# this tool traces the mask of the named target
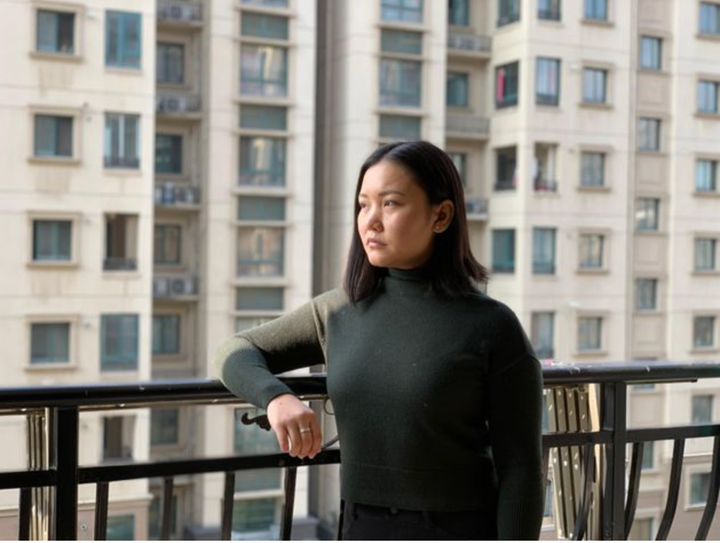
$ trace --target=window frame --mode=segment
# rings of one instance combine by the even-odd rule
[[[495,28],[499,28],[521,21],[522,4],[521,0],[497,0],[496,7],[497,5],[497,16]],[[507,14],[503,14],[503,6],[507,6]]]
[[[577,243],[576,273],[583,274],[595,274],[608,273],[610,269],[610,264],[611,244],[610,240],[612,231],[608,229],[581,228],[578,230]],[[587,236],[600,236],[601,240],[600,257],[601,261],[599,266],[582,266],[581,261],[583,240]]]
[[[239,56],[238,61],[239,71],[237,96],[261,99],[286,100],[290,99],[291,59],[290,48],[281,42],[263,43],[243,40],[239,46]],[[261,55],[260,51],[265,48],[282,51],[282,64],[279,78],[266,78],[261,74],[259,78],[254,75],[250,77],[245,73],[248,69],[243,70],[243,49],[254,49],[256,55]],[[260,72],[268,72],[264,56]],[[259,92],[250,92],[248,86],[258,86]],[[274,85],[281,92],[267,92],[267,88],[272,88]]]
[[[720,78],[716,75],[698,75],[696,83],[696,106],[695,111],[697,115],[705,117],[720,117]],[[705,109],[701,109],[702,102],[701,99],[701,86],[706,85],[711,87],[714,94],[714,109],[710,110]]]
[[[611,189],[609,182],[610,176],[608,175],[611,157],[611,149],[603,147],[581,146],[579,149],[579,168],[577,189],[583,191],[606,191]],[[595,185],[584,184],[584,168],[583,159],[585,154],[592,155],[601,155],[601,184]]]
[[[30,372],[59,371],[77,370],[80,364],[79,357],[79,330],[82,317],[78,314],[66,314],[46,315],[27,315],[25,318],[23,349],[24,370]],[[32,362],[32,326],[36,324],[69,324],[68,339],[68,362]]]
[[[139,371],[141,359],[140,345],[141,343],[141,327],[142,321],[140,313],[100,313],[100,346],[99,369],[101,374],[126,372],[135,372]],[[106,349],[107,338],[106,335],[106,317],[133,317],[132,326],[134,328],[135,340],[134,351],[124,352],[120,355],[111,355],[109,361]]]
[[[84,30],[86,14],[86,6],[78,4],[67,4],[59,3],[49,0],[36,0],[32,2],[32,19],[31,30],[28,34],[30,40],[28,49],[31,57],[40,60],[47,60],[77,62],[83,61],[84,57]],[[74,15],[73,41],[74,45],[74,50],[72,54],[44,51],[38,50],[37,46],[38,42],[39,11],[50,11],[60,13],[70,13]]]
[[[696,27],[697,31],[697,35],[699,38],[712,39],[720,38],[720,5],[716,2],[702,1],[698,3],[698,23]],[[708,7],[715,10],[716,24],[715,32],[703,32],[703,8]]]
[[[611,106],[611,83],[611,72],[609,68],[605,66],[593,65],[583,65],[582,70],[582,82],[581,103],[583,106],[598,107]],[[602,81],[603,85],[602,92],[602,99],[588,99],[586,83],[587,83],[586,74],[588,72],[593,72],[602,74]]]
[[[693,195],[698,196],[709,196],[720,195],[720,155],[707,155],[699,154],[694,157]],[[698,190],[698,167],[700,162],[707,162],[711,164],[710,168],[712,176],[710,185],[714,184],[714,188],[707,190]]]
[[[78,213],[35,211],[29,211],[27,214],[28,235],[27,252],[27,267],[40,269],[45,268],[75,268],[79,266],[80,262],[80,228],[82,215]],[[71,221],[71,227],[70,246],[71,258],[68,260],[34,260],[34,225],[35,221]]]
[[[652,117],[638,116],[636,125],[637,141],[637,146],[636,151],[640,153],[651,153],[653,154],[662,153],[664,148],[663,143],[663,137],[664,133],[663,126],[663,119],[659,117]],[[652,139],[656,145],[650,146],[641,146],[641,141],[642,123],[651,123],[657,127],[655,134]]]
[[[532,237],[532,257],[531,272],[533,276],[557,276],[558,244],[558,236],[559,228],[556,226],[533,226],[531,231]],[[549,236],[552,255],[551,261],[546,262],[535,259],[539,256],[537,252],[537,244],[541,234],[544,236]]]
[[[608,351],[608,344],[610,321],[610,314],[608,311],[586,310],[578,310],[574,312],[574,328],[575,334],[572,355],[578,357],[591,356],[593,357],[606,355]],[[600,319],[600,331],[599,338],[600,344],[598,348],[592,348],[580,349],[580,329],[581,319],[589,318]]]
[[[384,23],[422,25],[425,19],[424,15],[425,7],[425,0],[419,0],[420,4],[419,9],[411,8],[407,8],[404,4],[405,0],[397,0],[400,5],[396,6],[390,5],[386,6],[387,0],[380,0],[379,20]],[[386,18],[384,9],[398,9],[401,15],[399,18]],[[406,12],[415,13],[419,13],[419,18],[418,20],[406,18],[402,15]]]
[[[164,129],[154,130],[155,148],[155,153],[153,163],[153,174],[157,177],[169,177],[175,179],[177,179],[185,176],[186,168],[186,163],[185,159],[188,143],[187,141],[188,137],[186,133],[181,133],[170,130],[170,131]],[[157,170],[158,147],[157,143],[158,137],[175,138],[179,138],[180,142],[179,151],[180,151],[179,162],[180,170],[177,172]]]
[[[30,106],[30,125],[32,128],[29,132],[29,146],[28,163],[55,165],[61,164],[74,165],[80,164],[81,149],[80,148],[81,142],[80,129],[81,125],[80,121],[82,114],[81,109],[56,107],[51,108]],[[36,154],[36,116],[67,117],[72,119],[71,131],[72,129],[71,139],[72,151],[70,156],[56,155],[40,155]]]
[[[689,348],[690,352],[701,353],[720,351],[720,342],[718,341],[720,316],[717,314],[710,311],[696,311],[692,313],[692,319],[690,327],[690,344]],[[708,345],[696,345],[697,323],[697,319],[711,319],[710,333],[712,342]]]
[[[556,107],[560,105],[561,89],[561,81],[562,59],[550,57],[537,56],[535,64],[535,105],[552,106]],[[548,66],[555,64],[555,78],[554,85],[557,90],[555,95],[551,94],[541,94],[539,91],[540,83],[539,85],[540,70],[541,62]],[[550,81],[549,75],[547,80]],[[552,81],[550,86],[553,86]]]
[[[515,274],[517,270],[517,232],[515,228],[493,228],[491,231],[491,269],[493,274]],[[503,259],[500,263],[496,261],[496,235],[500,235],[500,233],[507,237],[506,241],[511,243],[512,260],[507,260]]]
[[[126,170],[141,171],[143,166],[142,155],[142,115],[138,113],[106,111],[104,115],[103,163],[104,170]],[[134,120],[136,128],[135,143],[136,164],[129,162],[128,155],[124,148],[126,143],[128,122]],[[117,158],[120,163],[116,165],[112,163],[112,141],[108,138],[112,138],[112,129],[108,124],[113,117],[119,119],[118,130],[118,144],[119,152]],[[108,150],[110,150],[110,156],[108,156]]]
[[[635,277],[633,285],[634,293],[634,313],[657,313],[661,311],[661,286],[660,279],[656,277]],[[646,307],[642,306],[641,302],[646,300],[641,296],[641,282],[645,285],[652,285],[650,305]]]
[[[141,12],[107,9],[105,13],[104,30],[105,34],[104,47],[104,65],[106,69],[128,71],[141,71],[143,67],[143,33],[144,21]],[[121,51],[125,46],[127,26],[132,19],[136,20],[138,25],[137,50],[137,61],[132,60],[131,53],[126,51]],[[116,42],[118,60],[112,62],[109,57],[109,53],[111,40],[110,23],[111,16],[119,16],[118,22],[117,43]]]
[[[612,20],[610,19],[611,13],[611,0],[584,0],[583,5],[583,21],[597,22],[600,23],[608,23]],[[600,17],[594,16],[594,13],[588,13],[588,7],[589,3],[594,5],[600,1],[604,6],[604,17]],[[597,9],[595,6],[593,9]]]
[[[648,34],[641,34],[640,36],[638,65],[641,70],[656,73],[662,73],[664,70],[663,53],[664,55],[664,38],[656,35]],[[644,53],[643,46],[647,39],[657,43],[658,48],[657,53],[657,66],[648,66],[643,64]]]
[[[155,43],[156,53],[156,59],[155,82],[157,86],[179,88],[183,88],[188,86],[189,65],[188,58],[188,42],[181,40],[159,36]],[[182,49],[182,61],[181,63],[182,69],[180,81],[174,81],[162,80],[158,78],[158,68],[161,66],[159,60],[160,56],[159,51],[161,47],[178,47]],[[167,67],[169,63],[165,61],[165,76],[169,70]]]
[[[693,273],[700,275],[715,274],[720,273],[720,233],[702,232],[693,232],[692,236],[693,242],[693,248],[692,246],[693,256],[692,260],[693,264],[692,269]],[[711,268],[698,268],[698,242],[700,241],[710,242],[712,248],[711,252],[712,266]]]
[[[150,423],[149,421],[150,431],[149,446],[152,451],[160,451],[175,450],[184,448],[187,442],[187,436],[185,430],[187,423],[183,406],[164,406],[150,409]],[[153,443],[153,414],[160,411],[177,411],[177,441],[169,443]]]
[[[446,107],[458,109],[468,109],[470,106],[470,82],[471,74],[467,71],[460,71],[447,69],[446,74]],[[461,82],[464,87],[463,91],[464,93],[462,103],[450,103],[449,98],[450,96],[451,78],[455,81]]]
[[[494,66],[494,75],[493,79],[494,85],[494,96],[495,110],[519,106],[520,101],[521,83],[521,78],[520,61],[517,60],[500,65]],[[515,73],[505,76],[503,91],[506,91],[507,80],[514,81],[515,86],[515,90],[514,94],[503,93],[502,98],[500,98],[499,85],[499,80],[500,70],[505,70],[505,74],[510,67],[514,67]]]

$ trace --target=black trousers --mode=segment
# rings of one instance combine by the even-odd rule
[[[344,501],[342,523],[340,534],[342,540],[497,540],[497,525],[495,509],[489,510],[456,511],[418,511],[376,506]]]

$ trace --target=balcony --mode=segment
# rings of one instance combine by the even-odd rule
[[[175,94],[159,92],[156,101],[156,112],[158,116],[173,117],[179,117],[197,120],[201,119],[201,99],[199,95],[191,94]]]
[[[221,520],[219,525],[207,528],[209,535],[224,540],[231,539],[236,471],[263,468],[282,468],[285,472],[285,497],[280,534],[282,540],[292,539],[294,500],[298,467],[339,464],[341,448],[333,446],[338,439],[329,439],[314,459],[295,458],[285,453],[189,458],[159,462],[123,461],[109,465],[80,466],[78,453],[82,445],[81,415],[91,411],[175,405],[217,405],[221,403],[242,403],[218,382],[210,380],[181,380],[173,381],[91,385],[29,387],[0,389],[0,414],[24,418],[28,447],[28,470],[0,472],[0,489],[18,489],[19,505],[16,513],[19,540],[39,537],[38,528],[46,520],[57,539],[77,539],[79,485],[95,485],[94,534],[96,540],[106,539],[109,487],[112,482],[163,478],[164,496],[172,496],[176,477],[214,473],[224,475],[224,499],[216,498]],[[543,365],[543,378],[548,397],[549,430],[543,436],[544,469],[549,473],[551,464],[564,472],[561,477],[553,468],[554,491],[564,498],[557,501],[556,522],[573,539],[625,540],[633,526],[642,476],[640,467],[645,443],[673,441],[670,478],[665,493],[665,505],[655,539],[666,539],[674,520],[687,444],[702,438],[714,439],[712,471],[701,518],[696,528],[696,539],[707,539],[717,504],[720,484],[720,424],[702,424],[667,427],[628,428],[626,424],[629,385],[691,382],[720,377],[720,361],[702,362],[628,362]],[[327,398],[326,373],[280,378],[304,401],[322,401]],[[161,539],[169,539],[171,507],[163,507],[160,514]],[[238,423],[270,430],[266,415],[250,418],[245,414]],[[335,531],[341,533],[343,518],[340,514]],[[599,518],[597,525],[589,521],[590,512]],[[42,452],[47,445],[52,464]],[[557,463],[559,457],[573,460]]]
[[[159,23],[169,25],[179,25],[195,27],[202,25],[203,17],[202,4],[197,2],[178,0],[158,0],[157,5],[157,18]]]
[[[490,124],[490,120],[487,118],[471,116],[448,115],[446,119],[446,136],[450,138],[477,140],[487,140],[489,136]]]
[[[183,210],[196,211],[200,209],[200,191],[199,187],[171,182],[163,182],[155,184],[154,202],[156,207],[165,207],[177,210]]]
[[[488,221],[488,198],[483,198],[467,197],[465,203],[467,219],[470,221]]]
[[[485,36],[480,36],[473,34],[454,32],[449,32],[447,42],[448,53],[453,55],[479,57],[482,58],[490,58],[492,47],[492,38]]]
[[[181,301],[186,300],[191,301],[197,299],[198,293],[198,278],[195,276],[155,276],[153,279],[153,297],[157,300],[177,300]]]

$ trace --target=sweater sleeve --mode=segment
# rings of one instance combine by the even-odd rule
[[[497,519],[499,540],[539,539],[544,507],[544,483],[542,475],[542,398],[543,390],[541,366],[519,321],[509,308],[505,307],[504,326],[497,332],[498,343],[493,350],[491,358],[491,373],[488,386],[490,405],[489,423],[492,452],[498,479],[499,491]],[[512,358],[506,357],[508,352],[512,354]]]
[[[226,387],[237,396],[265,410],[272,399],[281,394],[294,392],[274,375],[303,367],[325,363],[326,343],[325,329],[328,315],[334,305],[339,304],[341,293],[337,289],[318,296],[295,310],[262,325],[234,335],[225,340],[217,350],[214,360],[217,375]]]

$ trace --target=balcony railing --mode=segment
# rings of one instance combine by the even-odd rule
[[[203,19],[202,6],[200,3],[180,0],[158,0],[157,9],[157,14],[158,20],[168,22],[185,24],[190,23],[201,23]]]
[[[175,207],[190,206],[196,206],[200,204],[200,191],[199,187],[188,185],[182,185],[172,182],[165,182],[156,184],[154,197],[155,205],[162,206],[171,206]]]
[[[166,299],[190,297],[198,295],[198,278],[195,276],[155,276],[153,279],[153,294],[154,298],[162,299]]]
[[[0,489],[19,490],[18,539],[27,539],[42,519],[48,520],[50,535],[58,539],[77,539],[78,485],[95,484],[95,539],[106,538],[109,486],[111,482],[163,477],[165,497],[172,496],[175,476],[224,473],[224,488],[219,536],[225,541],[231,538],[235,471],[262,468],[285,468],[285,497],[280,538],[290,540],[298,466],[340,463],[340,451],[330,439],[314,459],[293,458],[286,453],[174,460],[159,462],[132,462],[88,467],[79,465],[80,412],[191,403],[212,405],[241,402],[215,380],[188,380],[75,386],[0,388],[0,414],[26,416],[29,448],[29,470],[0,472]],[[720,483],[720,423],[632,429],[627,428],[627,386],[634,384],[693,381],[720,377],[720,361],[707,362],[685,362],[552,364],[543,366],[544,386],[564,411],[554,410],[554,421],[570,420],[572,411],[584,409],[579,399],[588,398],[588,386],[597,391],[598,424],[593,427],[565,425],[543,435],[543,456],[546,473],[552,453],[573,454],[571,487],[577,491],[576,507],[563,506],[564,522],[572,522],[571,538],[578,541],[584,537],[611,540],[626,540],[633,525],[640,484],[640,468],[644,443],[667,440],[674,441],[671,471],[665,507],[656,537],[665,540],[675,519],[686,440],[714,437],[712,469],[706,502],[695,538],[706,539],[717,506]],[[318,373],[306,376],[280,377],[303,400],[327,400],[326,373]],[[591,534],[588,518],[592,503],[599,504],[600,532]],[[161,539],[169,539],[171,508],[164,506],[161,513]],[[241,422],[270,430],[266,414],[251,419],[244,416]],[[632,445],[629,475],[626,480],[626,446]],[[47,444],[52,461],[37,461]],[[51,487],[55,492],[43,495],[33,490]],[[341,534],[343,518],[341,513],[337,530]]]
[[[490,120],[487,118],[467,116],[448,115],[446,121],[446,132],[471,136],[480,136],[487,137],[489,134]]]
[[[103,269],[109,271],[133,271],[137,269],[137,262],[136,258],[126,257],[120,257],[114,256],[112,257],[106,257],[103,262]]]
[[[534,190],[541,192],[556,192],[558,187],[557,181],[549,179],[539,178],[534,179]]]
[[[160,115],[175,115],[199,113],[201,109],[201,100],[199,95],[185,94],[169,94],[159,93],[156,100],[156,112]]]
[[[453,32],[449,32],[447,43],[448,49],[464,52],[475,53],[490,53],[492,49],[492,39],[489,37],[463,33]]]

